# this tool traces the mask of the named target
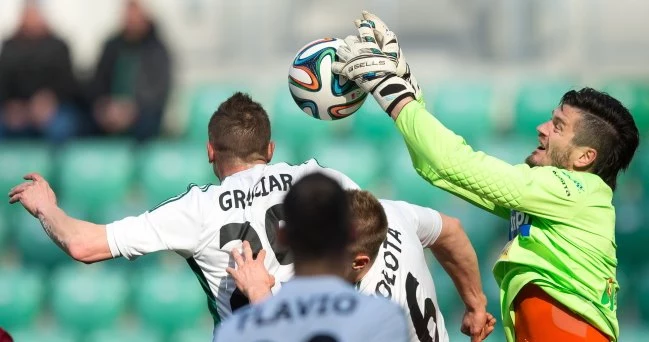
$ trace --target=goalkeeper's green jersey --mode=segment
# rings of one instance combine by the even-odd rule
[[[616,295],[619,288],[616,277],[616,246],[614,237],[615,213],[612,204],[612,190],[599,176],[590,173],[570,171],[553,167],[530,167],[524,164],[512,165],[481,152],[474,151],[462,138],[446,128],[424,108],[423,103],[412,101],[402,109],[396,123],[406,142],[416,171],[429,182],[499,216],[511,219],[510,239],[493,268],[493,272],[500,289],[502,319],[508,341],[514,341],[514,298],[527,282],[537,285],[554,298],[616,341],[619,333],[616,311]]]

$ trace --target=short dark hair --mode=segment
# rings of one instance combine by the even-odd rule
[[[347,195],[350,207],[352,225],[354,229],[355,239],[351,246],[350,250],[353,255],[360,253],[364,253],[374,259],[378,253],[382,242],[386,239],[388,224],[387,217],[378,199],[369,192],[360,190],[348,190]]]
[[[350,243],[350,221],[349,208],[345,192],[336,181],[320,173],[314,173],[306,176],[297,181],[291,188],[285,198],[283,204],[285,216],[285,227],[288,246],[292,251],[296,260],[314,260],[319,258],[343,255]]]
[[[260,104],[252,100],[250,96],[241,92],[237,92],[220,105],[210,119],[208,126],[208,135],[210,144],[220,155],[221,160],[238,159],[246,162],[266,157],[267,148],[270,142],[271,130],[268,114]]]
[[[568,105],[580,110],[582,116],[576,127],[572,143],[577,146],[588,146],[594,148],[597,152],[597,156],[591,168],[591,172],[599,176],[615,191],[617,176],[621,170],[627,169],[639,144],[639,131],[629,110],[619,101],[606,93],[590,88],[584,88],[578,91],[572,90],[565,93],[561,100],[560,105]]]

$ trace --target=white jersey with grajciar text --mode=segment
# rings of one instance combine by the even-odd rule
[[[431,209],[399,201],[380,200],[388,220],[388,232],[386,238],[380,248],[376,258],[369,271],[356,286],[363,293],[386,297],[396,302],[405,310],[408,321],[410,338],[410,342],[448,342],[449,337],[438,305],[434,282],[425,259],[423,248],[430,246],[438,237],[442,228],[442,219],[438,212]]]
[[[234,310],[247,304],[248,300],[236,287],[233,280],[226,272],[226,267],[235,267],[230,250],[240,247],[243,240],[249,241],[254,253],[262,248],[267,251],[265,266],[277,281],[273,292],[278,290],[281,282],[287,281],[293,274],[292,257],[285,248],[280,247],[276,237],[279,221],[283,219],[282,201],[294,182],[306,175],[315,172],[321,172],[337,180],[345,189],[358,189],[357,185],[345,175],[337,171],[319,166],[315,160],[310,160],[300,165],[291,165],[284,163],[269,165],[258,165],[225,178],[220,185],[190,186],[185,193],[167,200],[151,210],[136,217],[129,217],[106,225],[107,236],[111,252],[114,257],[122,256],[130,260],[145,254],[163,250],[171,250],[185,258],[197,277],[208,298],[208,305],[216,325]]]
[[[408,333],[403,310],[394,303],[388,300],[360,294],[349,284],[334,276],[324,276],[302,277],[297,276],[282,286],[277,294],[255,305],[251,305],[235,312],[232,316],[216,329],[214,342],[408,342]]]

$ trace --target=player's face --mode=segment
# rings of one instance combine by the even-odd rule
[[[539,143],[539,146],[526,158],[525,162],[531,166],[553,166],[568,169],[572,169],[573,159],[577,157],[575,151],[575,147],[572,142],[575,132],[576,126],[582,116],[576,108],[566,105],[557,108],[553,111],[551,119],[537,127]]]

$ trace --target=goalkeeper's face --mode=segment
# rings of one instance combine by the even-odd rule
[[[576,108],[566,105],[564,105],[555,109],[550,120],[538,126],[537,128],[539,143],[538,147],[526,158],[525,163],[531,166],[553,166],[568,169],[573,169],[576,161],[579,157],[579,151],[572,142],[575,132],[575,128],[581,117],[580,113]]]

